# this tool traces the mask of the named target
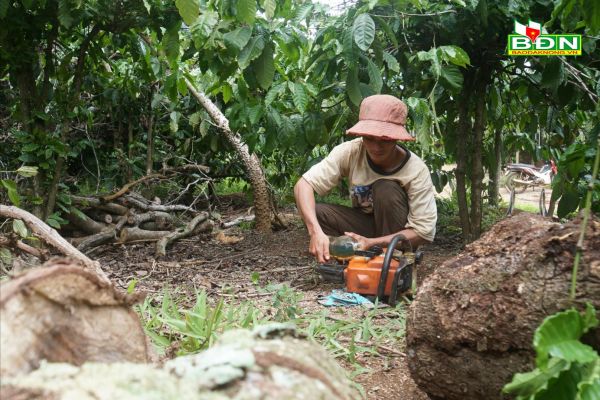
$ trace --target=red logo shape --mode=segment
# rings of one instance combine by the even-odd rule
[[[542,32],[538,29],[535,29],[527,26],[526,29],[526,36],[528,36],[532,42],[536,42],[535,41],[540,34]]]

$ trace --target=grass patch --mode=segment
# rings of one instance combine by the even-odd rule
[[[173,295],[166,289],[161,296],[149,297],[136,308],[141,317],[145,330],[160,353],[164,354],[167,348],[172,346],[177,349],[175,354],[182,355],[196,353],[210,347],[224,331],[237,328],[248,328],[268,322],[292,322],[298,327],[299,331],[326,348],[333,357],[344,359],[354,367],[353,376],[369,371],[357,362],[358,355],[379,355],[397,350],[405,334],[406,305],[400,302],[396,307],[365,309],[351,317],[344,313],[345,309],[335,308],[326,308],[315,311],[307,311],[298,306],[304,294],[284,284],[277,284],[256,288],[263,294],[271,295],[270,302],[260,308],[251,301],[227,301],[221,298],[214,302],[210,302],[205,291],[196,291],[194,304],[185,305],[190,299],[180,295]]]

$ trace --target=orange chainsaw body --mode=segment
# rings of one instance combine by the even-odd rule
[[[384,255],[379,255],[372,258],[357,256],[351,258],[348,265],[344,271],[344,275],[347,291],[367,295],[377,295],[378,286],[380,281],[383,263],[384,259]],[[398,260],[392,259],[391,261],[384,292],[385,295],[390,295],[395,272],[399,265]]]

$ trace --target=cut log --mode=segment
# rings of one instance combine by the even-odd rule
[[[100,199],[91,197],[71,196],[73,203],[86,207],[87,206],[97,208],[116,215],[124,215],[128,213],[128,208],[124,206],[114,203],[103,203]]]
[[[150,351],[138,316],[130,309],[131,299],[116,291],[113,286],[108,286],[95,274],[72,264],[68,261],[51,260],[43,268],[31,270],[26,274],[2,284],[0,294],[0,376],[3,382],[6,377],[27,373],[37,368],[44,359],[50,362],[64,362],[80,365],[87,361],[106,362],[128,361],[133,362],[148,362]]]
[[[534,331],[546,317],[573,305],[582,310],[588,301],[600,310],[600,223],[596,220],[589,223],[578,278],[576,301],[572,305],[568,298],[575,250],[580,228],[578,221],[565,224],[553,223],[536,215],[522,213],[498,223],[480,239],[466,247],[465,251],[442,264],[420,287],[412,304],[407,322],[407,344],[408,364],[415,382],[432,398],[455,399],[502,399],[501,390],[516,372],[524,372],[533,369],[535,355],[532,345]],[[591,342],[598,348],[600,329],[592,333]]]
[[[179,239],[184,238],[192,234],[196,229],[199,224],[205,222],[208,218],[208,213],[204,212],[194,218],[183,228],[177,229],[176,231],[164,236],[157,241],[156,246],[156,256],[166,256],[166,247],[170,245],[174,241]]]
[[[164,228],[161,230],[166,230],[172,226],[175,219],[173,215],[166,212],[158,211],[151,211],[141,214],[129,214],[127,223],[130,225],[139,226],[146,222],[152,221],[156,223],[158,228],[160,225]]]
[[[317,399],[348,400],[361,398],[352,383],[347,377],[344,370],[317,344],[294,336],[293,328],[285,325],[275,324],[256,328],[253,332],[245,330],[227,331],[213,347],[199,354],[181,357],[168,361],[161,367],[151,365],[123,363],[108,364],[88,363],[81,367],[59,364],[46,364],[28,375],[3,379],[0,388],[2,398],[21,396],[32,399],[35,393],[42,398],[105,399],[145,399],[149,398],[198,400],[203,399],[223,400],[228,399],[240,400]]]
[[[58,233],[58,232],[30,213],[17,207],[0,205],[0,216],[16,219],[22,219],[31,231],[47,243],[53,246],[65,255],[73,258],[79,261],[86,267],[94,271],[104,283],[110,286],[111,282],[102,270],[98,262],[93,261],[80,251],[74,247],[61,236]]]
[[[170,231],[155,231],[145,230],[135,227],[128,227],[121,230],[119,238],[119,243],[126,243],[136,241],[155,241],[173,232]]]
[[[74,226],[78,229],[88,234],[95,234],[103,231],[106,227],[106,225],[96,221],[84,214],[82,215],[77,215],[73,213],[65,214],[65,218]]]
[[[147,211],[160,211],[164,212],[181,211],[189,211],[196,212],[193,208],[183,205],[163,205],[149,204],[144,202],[137,198],[130,195],[123,196],[121,200],[125,205],[132,205],[142,210]]]

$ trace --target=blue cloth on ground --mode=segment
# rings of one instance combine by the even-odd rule
[[[357,293],[346,292],[346,290],[334,289],[330,295],[324,296],[317,301],[321,304],[328,307],[335,306],[350,306],[363,305],[369,308],[374,307],[374,304],[368,299]]]

